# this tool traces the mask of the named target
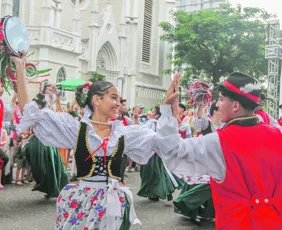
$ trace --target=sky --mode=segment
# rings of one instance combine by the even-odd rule
[[[282,29],[282,0],[230,0],[228,1],[232,4],[241,4],[244,8],[244,6],[257,7],[262,8],[269,12],[270,13],[275,13],[280,21],[280,26]]]

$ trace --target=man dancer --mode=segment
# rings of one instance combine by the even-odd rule
[[[179,133],[183,139],[192,137],[192,133],[188,118],[185,114],[186,108],[183,104],[180,103],[178,106],[179,116],[178,121],[179,129]]]
[[[171,104],[175,110],[178,97],[178,79],[174,80],[168,91],[161,110],[162,116],[158,121],[158,133],[154,141],[153,151],[158,151],[170,170],[175,173],[194,176],[207,175],[212,176],[211,185],[213,201],[216,212],[215,221],[217,230],[258,229],[281,229],[282,223],[282,159],[281,144],[282,134],[278,129],[260,122],[253,113],[259,102],[261,91],[261,87],[257,80],[243,73],[232,73],[219,89],[220,95],[217,103],[221,117],[221,121],[226,123],[223,129],[219,129],[215,132],[198,138],[188,139],[182,139],[178,133],[177,121],[172,115]]]

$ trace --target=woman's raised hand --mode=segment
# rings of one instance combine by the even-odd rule
[[[16,68],[25,68],[26,59],[26,55],[25,51],[19,51],[20,56],[15,56],[11,55],[10,58],[15,64],[16,66]]]
[[[174,78],[167,92],[166,96],[164,100],[164,104],[169,104],[173,105],[176,100],[178,103],[179,93],[179,82],[181,75],[178,73],[177,72],[174,76]]]

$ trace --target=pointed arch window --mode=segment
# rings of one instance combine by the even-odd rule
[[[66,80],[66,75],[65,71],[63,67],[61,67],[58,72],[57,75],[56,83],[59,83]],[[63,90],[61,90],[61,94],[62,98],[65,98],[65,91]]]

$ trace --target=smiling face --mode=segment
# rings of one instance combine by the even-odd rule
[[[237,117],[238,116],[237,114],[242,108],[242,107],[238,101],[234,101],[229,98],[224,96],[220,93],[219,98],[216,105],[218,107],[218,111],[217,115],[221,117],[220,118],[221,122],[225,123]]]
[[[185,109],[180,106],[178,106],[179,117],[180,116],[182,116],[185,110],[183,110]]]
[[[148,120],[153,119],[152,112],[153,111],[148,111],[147,114],[147,118]]]
[[[94,108],[94,112],[96,112],[104,116],[108,119],[113,118],[115,118],[118,113],[120,106],[120,102],[119,93],[116,87],[112,87],[108,89],[107,93],[105,93],[103,97],[97,96],[99,95],[94,95],[92,99],[92,103],[95,109]]]

